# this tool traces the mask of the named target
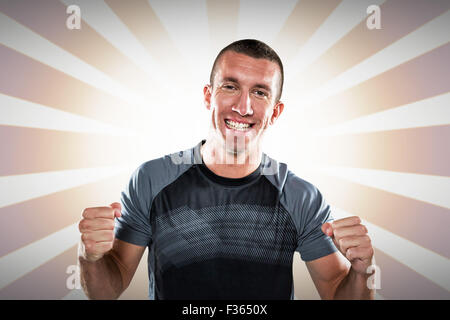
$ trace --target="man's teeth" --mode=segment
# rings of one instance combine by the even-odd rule
[[[238,130],[244,130],[249,128],[250,126],[250,124],[236,122],[231,120],[225,120],[226,124],[231,128]]]

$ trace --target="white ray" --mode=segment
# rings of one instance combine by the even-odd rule
[[[6,176],[0,176],[0,193],[2,196],[0,199],[0,208],[21,202],[40,197],[57,192],[93,182],[129,171],[132,166],[113,166],[107,167],[87,168],[71,170],[44,172],[29,174]]]
[[[103,73],[66,51],[24,26],[0,12],[0,30],[11,30],[8,32],[0,32],[0,43],[34,59],[86,83],[92,86],[124,100],[139,104],[144,103],[144,99],[116,82]]]
[[[366,225],[374,247],[379,249],[396,260],[428,279],[437,285],[445,289],[450,291],[450,278],[448,275],[450,268],[450,259],[440,255],[415,243],[386,230],[363,219],[362,224]],[[333,207],[333,218],[339,219],[351,216],[358,215],[349,213],[341,209]],[[383,286],[383,271],[381,268],[381,289]]]
[[[421,27],[360,63],[354,66],[326,83],[303,98],[301,105],[311,105],[316,104],[337,93],[345,90],[374,77],[382,73],[445,44],[450,42],[450,32],[448,32],[448,26],[450,19],[450,11],[447,12],[432,20]]]
[[[437,96],[409,104],[391,109],[365,116],[325,128],[318,129],[313,133],[318,136],[331,136],[345,134],[350,134],[372,132],[412,128],[445,125],[450,124],[450,93]]]
[[[209,72],[213,62],[210,51],[210,40],[208,18],[206,0],[198,0],[182,1],[148,0],[149,4],[158,16],[169,35],[173,44],[177,47],[178,51],[182,54],[194,80],[193,88],[202,88],[209,76]]]
[[[127,27],[113,11],[104,1],[78,0],[62,0],[67,6],[72,5],[78,5],[80,8],[82,21],[87,23],[109,42],[138,66],[144,70],[150,78],[154,79],[154,83],[161,85],[161,87],[170,91],[167,84],[170,83],[163,71],[154,59],[147,52],[143,46],[129,30]]]
[[[0,271],[1,275],[0,280],[0,290],[7,286],[18,279],[27,274],[58,255],[76,245],[80,238],[80,235],[77,222],[46,237],[5,255],[0,258]]]
[[[350,0],[343,0],[336,8],[325,21],[316,31],[300,50],[298,54],[289,62],[285,69],[287,80],[291,79],[305,68],[312,63],[363,20],[367,18],[367,8],[371,5],[381,5],[386,0],[360,0],[356,1]]]
[[[116,127],[94,120],[67,112],[59,110],[24,100],[8,96],[0,93],[0,125],[4,125],[25,127],[75,132],[105,134],[115,136],[135,136],[138,134],[131,130]]]
[[[251,38],[260,40],[270,45],[282,28],[298,1],[296,0],[272,1],[250,0],[240,1],[238,27],[238,39]]]
[[[187,66],[181,70],[172,76],[172,83],[175,90],[169,99],[164,99],[164,107],[159,112],[159,116],[166,112],[173,123],[171,132],[175,140],[173,140],[187,145],[189,138],[192,142],[192,135],[203,136],[205,131],[205,126],[208,122],[206,109],[202,108],[203,102],[203,96],[202,91],[205,84],[209,83],[209,75],[214,59],[211,55],[219,52],[211,53],[209,26],[206,1],[202,0],[178,1],[148,0],[149,4],[160,20],[170,37],[169,41],[173,43],[182,59],[181,63]],[[199,112],[189,111],[195,106]],[[186,134],[187,129],[191,132]],[[186,124],[191,124],[187,128]],[[178,116],[174,117],[175,112]]]
[[[360,184],[422,201],[446,208],[450,208],[450,199],[449,195],[450,185],[450,177],[397,172],[389,171],[346,167],[329,166],[325,167],[316,167],[317,171]]]

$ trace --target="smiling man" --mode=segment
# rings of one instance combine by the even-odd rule
[[[367,287],[367,271],[374,253],[366,230],[357,216],[333,221],[330,208],[316,187],[292,173],[284,163],[279,163],[261,151],[263,135],[283,112],[284,106],[280,100],[283,83],[283,68],[280,58],[268,45],[256,40],[240,40],[229,45],[219,53],[212,69],[210,83],[204,87],[204,102],[212,117],[208,137],[191,149],[145,162],[136,169],[121,196],[121,202],[102,207],[88,208],[83,211],[79,227],[82,236],[79,247],[79,262],[81,269],[81,282],[88,297],[94,299],[113,299],[118,297],[129,285],[146,247],[148,248],[149,295],[151,299],[292,299],[294,295],[292,267],[294,251],[298,251],[305,262],[322,299],[373,299],[375,293]]]
[[[261,161],[262,153],[261,146],[263,134],[269,126],[273,124],[283,110],[284,106],[280,100],[282,88],[283,74],[281,61],[274,51],[257,42],[241,41],[230,45],[222,50],[216,58],[210,77],[210,85],[204,86],[205,105],[211,112],[212,122],[208,138],[201,148],[203,160],[208,167],[217,174],[232,178],[245,176],[256,170]]]

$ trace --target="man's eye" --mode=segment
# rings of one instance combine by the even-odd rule
[[[234,90],[236,88],[232,85],[224,85],[223,88],[230,90]]]
[[[255,93],[257,96],[264,97],[268,95],[263,91],[259,90],[256,90]]]

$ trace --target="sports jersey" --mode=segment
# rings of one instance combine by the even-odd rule
[[[127,185],[121,193],[122,215],[116,219],[115,234],[116,238],[136,245],[148,247],[149,299],[293,299],[294,295],[292,266],[294,252],[298,251],[303,261],[310,261],[337,251],[331,239],[321,231],[322,224],[332,220],[329,206],[315,186],[292,173],[284,163],[280,163],[263,153],[260,165],[253,173],[241,178],[227,178],[215,174],[203,163],[200,151],[203,140],[195,147],[143,163],[133,173]]]

